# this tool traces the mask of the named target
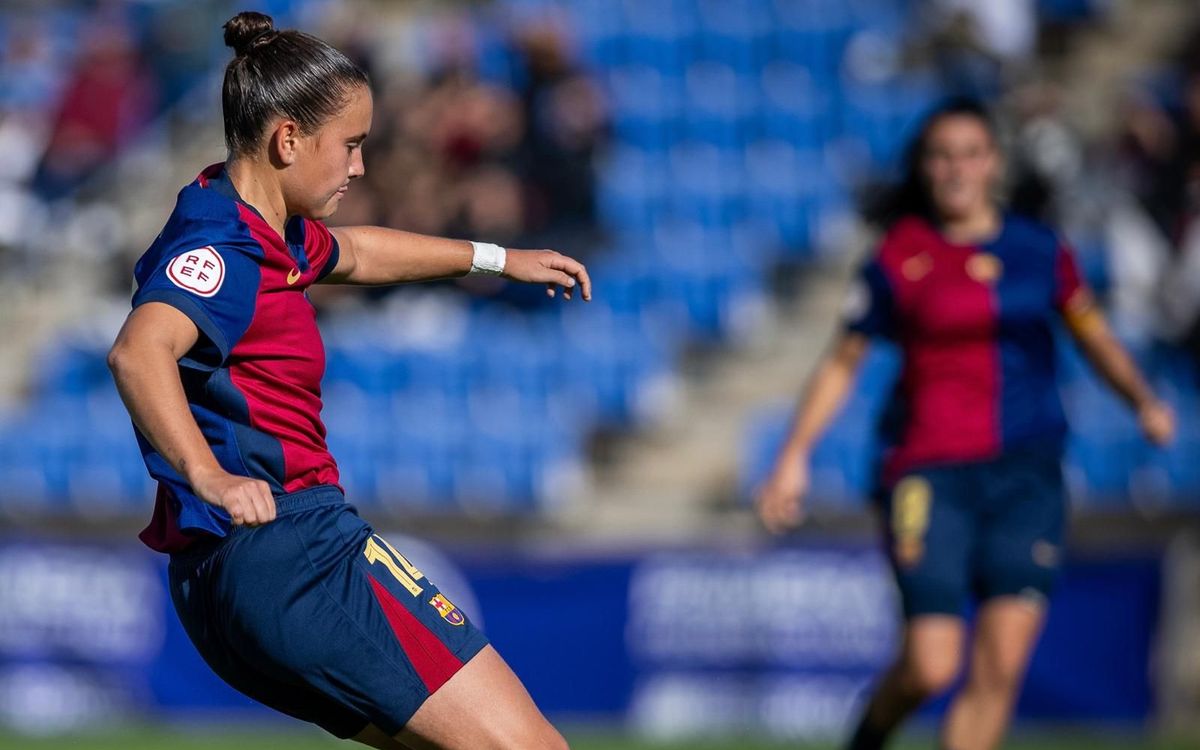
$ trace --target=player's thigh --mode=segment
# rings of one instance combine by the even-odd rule
[[[976,593],[983,602],[1000,597],[1022,597],[1032,605],[1044,605],[1052,591],[1059,575],[1066,527],[1066,496],[1059,454],[1053,451],[1022,453],[1005,457],[992,466],[983,485],[988,511],[980,529],[975,578]]]
[[[491,646],[487,646],[458,671],[453,677],[425,701],[395,739],[413,750],[565,750],[567,743],[542,715],[515,674]]]
[[[228,612],[213,606],[220,594],[212,590],[211,568],[220,561],[211,558],[203,560],[173,560],[168,569],[172,598],[185,631],[206,663],[230,686],[251,698],[273,709],[298,719],[313,722],[338,738],[352,737],[369,719],[363,714],[298,679],[284,679],[279,669],[263,670],[262,665],[246,659],[233,644],[224,627],[231,619]]]
[[[884,497],[885,543],[900,592],[905,617],[910,620],[924,615],[962,615],[970,594],[970,563],[973,553],[976,529],[969,468],[954,466],[914,472],[901,479]]]
[[[962,668],[966,636],[965,620],[961,617],[943,614],[928,614],[911,618],[905,623],[900,664],[908,680],[920,693],[933,694],[942,692],[954,682]]]
[[[978,685],[1011,691],[1022,679],[1045,621],[1045,608],[1021,596],[994,597],[983,603],[977,612],[973,637],[970,673],[973,681]]]
[[[242,669],[222,675],[236,687],[289,714],[317,723],[342,737],[357,735],[371,724],[393,736],[402,730],[419,708],[484,647],[487,638],[403,554],[361,520],[339,497],[338,502],[280,516],[274,523],[233,534],[221,550],[219,570],[211,592],[221,616],[217,623],[224,643]],[[252,691],[259,675],[322,697],[321,701],[296,707]],[[338,721],[332,723],[325,708],[336,707]]]

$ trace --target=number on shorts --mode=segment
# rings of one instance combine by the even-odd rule
[[[373,564],[378,563],[382,564],[395,579],[415,597],[423,594],[423,588],[416,582],[424,578],[423,574],[406,558],[384,539],[377,535],[373,535],[367,541],[364,551],[364,555],[369,563]]]
[[[921,540],[928,528],[930,515],[931,489],[927,480],[921,477],[908,477],[898,483],[894,490],[892,514],[892,528],[896,537],[908,540]]]
[[[925,550],[924,538],[929,526],[930,519],[931,489],[927,480],[918,476],[905,478],[897,484],[893,496],[891,525],[894,539],[893,544],[893,553],[899,565],[906,568],[916,566],[923,559]]]

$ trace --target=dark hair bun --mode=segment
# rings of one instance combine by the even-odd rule
[[[272,17],[262,13],[250,11],[243,11],[234,16],[223,25],[224,35],[224,43],[235,51],[236,55],[240,57],[248,54],[253,47],[256,40],[268,33],[275,31],[274,23]]]

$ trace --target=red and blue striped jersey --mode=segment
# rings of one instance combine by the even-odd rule
[[[1071,251],[1052,230],[1032,220],[1010,215],[1005,217],[999,234],[987,243],[967,246],[951,243],[928,221],[913,216],[900,220],[886,235],[876,255],[864,265],[847,301],[846,326],[850,331],[893,339],[901,350],[903,362],[897,389],[899,426],[884,462],[885,485],[919,466],[993,458],[1015,445],[1041,440],[1061,442],[1067,428],[1055,376],[1055,318],[1091,300]]]
[[[190,410],[221,466],[229,473],[265,480],[275,495],[338,482],[338,469],[326,446],[320,387],[326,357],[307,289],[333,270],[338,260],[337,242],[323,223],[292,216],[282,238],[256,210],[241,200],[220,163],[209,167],[179,193],[175,209],[157,239],[136,264],[133,308],[153,301],[168,304],[189,317],[201,332],[197,343],[178,364]],[[140,536],[149,547],[166,552],[186,547],[198,532],[223,536],[229,528],[228,513],[199,499],[181,475],[156,451],[139,431],[137,437],[148,471],[160,483],[153,521]]]

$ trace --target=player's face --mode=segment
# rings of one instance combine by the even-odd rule
[[[293,188],[289,194],[290,212],[312,219],[324,219],[336,211],[351,182],[365,173],[362,154],[363,143],[370,129],[373,107],[372,95],[366,86],[357,86],[352,92],[344,110],[314,133],[302,137],[289,181]]]
[[[939,119],[927,133],[922,162],[922,168],[934,207],[944,220],[965,219],[977,211],[986,210],[990,204],[992,189],[999,172],[999,157],[989,129],[975,117],[964,115],[951,115]]]

